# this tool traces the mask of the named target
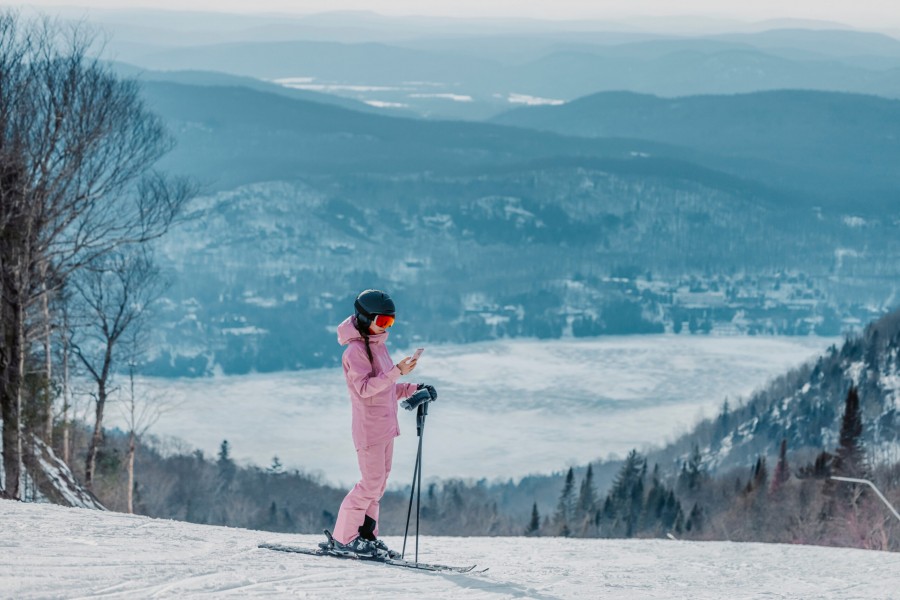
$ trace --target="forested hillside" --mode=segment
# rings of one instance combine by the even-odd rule
[[[174,284],[160,313],[150,373],[166,375],[200,375],[303,368],[336,364],[337,351],[327,327],[342,321],[351,294],[377,283],[402,301],[404,325],[395,332],[397,340],[470,341],[520,336],[547,338],[682,331],[836,335],[891,308],[900,257],[896,207],[881,201],[896,177],[889,137],[898,102],[853,95],[790,92],[668,100],[615,94],[549,108],[564,111],[510,114],[566,115],[584,105],[588,114],[619,115],[615,130],[599,132],[590,117],[566,136],[507,126],[387,117],[231,85],[196,86],[148,80],[142,92],[175,132],[179,145],[164,161],[170,169],[192,173],[206,185],[187,222],[166,239],[161,253]],[[439,311],[453,327],[436,327],[433,312]],[[660,127],[639,127],[643,113]],[[832,119],[833,113],[860,117]]]

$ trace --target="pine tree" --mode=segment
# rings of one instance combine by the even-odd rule
[[[643,511],[644,491],[644,481],[647,468],[646,461],[642,459],[640,474],[632,489],[630,500],[630,509],[628,517],[626,536],[631,537],[637,532],[640,518]]]
[[[227,487],[232,481],[237,470],[234,462],[230,457],[230,447],[227,440],[223,440],[220,446],[217,463],[220,488]]]
[[[801,468],[797,477],[804,478],[827,479],[831,474],[833,465],[834,455],[826,451],[822,451],[816,458],[813,463]]]
[[[570,467],[566,477],[563,489],[558,503],[556,515],[556,521],[561,535],[568,537],[570,533],[570,529],[568,524],[573,515],[574,491],[574,470]]]
[[[851,385],[845,401],[845,407],[839,439],[839,444],[833,464],[833,472],[840,476],[862,478],[866,476],[865,461],[865,454],[861,439],[863,430],[862,420],[857,389]]]
[[[660,479],[659,470],[659,465],[655,463],[652,478],[652,483],[646,499],[641,529],[655,528],[661,525],[665,529],[669,529],[674,521],[673,507],[677,502],[672,491],[667,489]]]
[[[779,459],[774,472],[770,490],[773,494],[779,492],[782,488],[784,484],[790,477],[790,470],[788,464],[786,453],[787,453],[787,439],[783,439],[781,443],[779,454]]]
[[[768,470],[766,464],[766,458],[761,456],[757,461],[753,471],[753,489],[764,489],[768,478]]]
[[[528,526],[525,533],[526,536],[540,536],[540,527],[541,521],[536,502],[533,505],[532,515]]]
[[[699,449],[699,446],[695,444],[690,457],[688,461],[682,465],[682,470],[679,476],[678,484],[680,491],[694,491],[698,489],[707,478],[707,474],[702,464],[702,456]]]
[[[611,489],[604,504],[604,516],[613,520],[623,531],[625,537],[632,537],[637,531],[640,516],[643,510],[643,496],[644,488],[643,481],[646,471],[646,462],[635,450],[631,450],[615,479]]]
[[[666,498],[664,508],[660,516],[660,524],[666,529],[677,528],[678,519],[682,514],[681,504],[676,498],[674,492],[670,489]]]
[[[576,514],[579,521],[593,514],[596,502],[596,492],[593,481],[592,465],[589,462],[585,477],[582,482],[576,507]]]
[[[666,493],[658,477],[658,465],[655,465],[650,487],[645,502],[643,519],[644,527],[652,526],[657,520],[663,509],[665,502]]]
[[[679,507],[675,520],[673,528],[675,532],[679,534],[683,533],[685,525],[684,521],[685,521],[683,512],[681,508]]]
[[[729,402],[726,397],[723,403],[720,414],[717,420],[716,436],[717,440],[715,441],[720,441],[730,433],[731,429],[731,419]]]
[[[695,503],[688,518],[685,526],[685,530],[690,532],[699,533],[702,531],[704,523],[703,512],[699,505]]]

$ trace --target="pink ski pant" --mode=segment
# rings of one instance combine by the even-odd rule
[[[362,478],[347,495],[341,504],[334,530],[333,536],[338,542],[345,544],[351,541],[359,535],[359,527],[363,525],[366,514],[377,522],[379,514],[379,502],[385,491],[388,477],[391,469],[394,440],[393,438],[386,442],[365,447],[357,450],[357,457]],[[377,535],[378,529],[376,524],[375,534]]]

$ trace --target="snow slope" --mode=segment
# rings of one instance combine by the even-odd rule
[[[633,599],[746,599],[751,598],[886,599],[900,596],[900,554],[822,547],[657,540],[572,540],[560,538],[422,538],[420,560],[456,564],[476,563],[491,570],[481,575],[436,574],[328,558],[308,557],[257,549],[259,541],[314,545],[319,536],[281,534],[200,525],[75,508],[0,501],[0,597],[25,600],[40,598],[231,598],[430,599],[481,599],[530,598],[541,600],[576,598]],[[385,538],[390,545],[399,547],[400,539]]]

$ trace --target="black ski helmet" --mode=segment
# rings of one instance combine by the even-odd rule
[[[381,290],[367,289],[359,294],[354,303],[358,323],[366,327],[370,326],[373,318],[377,315],[384,315],[395,316],[395,306],[393,301],[387,293]]]

